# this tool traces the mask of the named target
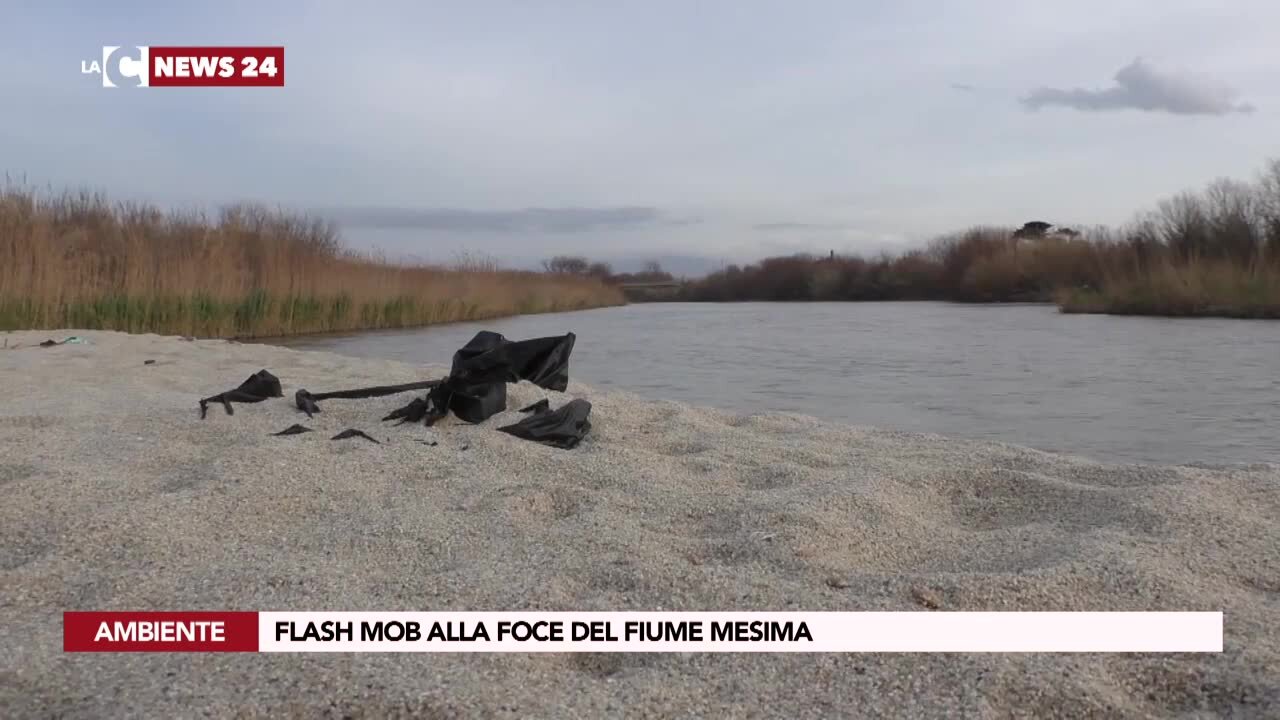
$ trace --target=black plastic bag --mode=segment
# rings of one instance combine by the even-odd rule
[[[554,411],[537,412],[512,425],[498,428],[498,430],[520,438],[533,441],[563,449],[570,449],[576,446],[592,428],[588,418],[592,405],[584,399],[574,399]]]
[[[497,333],[483,330],[454,354],[450,378],[466,384],[483,384],[497,381],[512,382],[526,380],[547,389],[562,391],[568,387],[568,362],[576,337],[574,333],[512,342]]]
[[[498,333],[482,331],[454,354],[450,375],[432,389],[424,399],[414,401],[390,414],[385,419],[401,419],[409,422],[424,421],[428,426],[452,412],[464,421],[478,423],[506,409],[506,383],[527,380],[547,389],[564,391],[568,383],[568,362],[576,337],[573,333],[513,342]]]
[[[231,402],[254,403],[263,401],[271,397],[283,397],[280,380],[267,370],[263,369],[252,375],[235,389],[199,400],[200,411],[202,420],[206,417],[208,402],[218,402],[222,403],[228,415],[234,414]]]

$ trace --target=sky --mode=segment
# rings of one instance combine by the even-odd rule
[[[805,1],[339,2],[102,3],[0,0],[0,171],[38,185],[88,187],[116,197],[190,209],[248,200],[323,215],[340,223],[346,244],[398,256],[445,262],[463,253],[488,254],[511,266],[528,266],[552,254],[579,253],[625,266],[658,256],[689,270],[790,252],[878,252],[919,246],[933,236],[978,224],[1016,225],[1032,219],[1063,225],[1121,224],[1171,194],[1223,177],[1249,178],[1280,151],[1279,3],[1274,0],[993,0]],[[80,75],[80,61],[100,58],[102,45],[285,45],[285,88],[102,88],[99,77]]]

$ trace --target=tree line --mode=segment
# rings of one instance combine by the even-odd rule
[[[572,275],[596,278],[610,284],[617,284],[651,282],[669,282],[675,278],[664,270],[659,262],[654,260],[646,261],[639,272],[631,273],[615,273],[611,264],[607,262],[592,261],[582,256],[559,255],[543,261],[542,265],[545,272],[552,274]]]
[[[939,300],[961,302],[1057,302],[1064,311],[1178,315],[1219,315],[1241,317],[1280,317],[1280,160],[1271,160],[1253,181],[1218,179],[1200,191],[1187,191],[1165,200],[1124,227],[1065,228],[1038,219],[1016,227],[982,226],[938,237],[919,249],[873,256],[801,254],[771,257],[749,264],[727,266],[700,279],[687,280],[676,291],[639,298],[694,301],[852,301]],[[673,277],[653,261],[638,273],[614,273],[610,265],[578,256],[558,256],[543,262],[547,273],[593,277],[611,284],[670,281]]]

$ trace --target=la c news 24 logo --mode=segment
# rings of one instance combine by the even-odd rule
[[[81,74],[101,74],[102,85],[107,88],[134,87],[284,87],[284,46],[102,46],[101,61],[81,60]]]

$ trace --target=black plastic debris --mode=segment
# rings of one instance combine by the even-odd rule
[[[304,389],[296,391],[294,400],[297,407],[309,416],[320,411],[319,400],[340,398],[354,399],[377,397],[427,388],[428,393],[387,414],[382,421],[424,422],[428,427],[451,412],[464,421],[478,423],[507,409],[506,383],[526,380],[550,390],[564,391],[568,384],[568,363],[576,338],[573,333],[512,342],[497,332],[481,331],[455,353],[449,375],[441,379],[312,394]],[[590,403],[578,398],[553,411],[547,398],[520,409],[530,415],[517,423],[498,429],[517,437],[565,449],[575,447],[590,430]],[[235,389],[200,400],[201,418],[206,416],[208,402],[220,402],[228,414],[234,414],[232,402],[258,403],[271,397],[283,397],[280,381],[264,368]],[[347,429],[335,435],[332,440],[360,437],[376,444],[382,443],[359,430]],[[311,431],[303,426],[295,425],[272,435],[283,436]],[[467,450],[470,444],[464,443],[460,449]]]
[[[152,365],[156,363],[156,360],[152,359],[147,359],[145,360],[144,361],[144,365]]]
[[[430,388],[439,384],[441,380],[429,380],[395,385],[379,386],[321,393],[311,393],[304,389],[298,390],[295,394],[295,405],[310,417],[321,410],[316,402],[327,399],[360,399],[378,397],[410,391]]]
[[[520,341],[510,341],[498,333],[482,331],[455,353],[449,375],[431,389],[425,398],[415,400],[384,418],[412,422],[423,421],[428,427],[451,412],[464,421],[478,423],[506,409],[506,383],[527,380],[544,388],[559,391],[566,390],[568,382],[568,362],[576,337],[573,333]]]
[[[250,403],[257,403],[272,397],[283,397],[279,379],[267,370],[263,369],[252,375],[235,389],[199,400],[201,416],[203,420],[206,416],[208,402],[218,402],[222,403],[228,415],[234,414],[231,402]]]
[[[294,424],[283,430],[272,434],[274,436],[290,436],[312,431],[312,429],[303,426],[299,424]]]
[[[510,341],[497,332],[482,331],[455,353],[450,377],[463,382],[486,383],[501,380],[508,382],[529,381],[541,387],[559,391],[566,390],[568,382],[568,361],[576,339],[574,333],[519,341]]]
[[[49,339],[48,339],[38,344],[41,348],[56,346],[62,343]]]
[[[498,428],[499,431],[524,439],[563,449],[570,449],[578,445],[592,427],[588,418],[592,405],[584,399],[575,399],[553,411],[536,413],[512,425]]]
[[[519,413],[531,413],[540,414],[549,410],[549,401],[547,398],[543,398],[530,405],[520,409]]]
[[[423,420],[427,413],[428,404],[426,398],[416,398],[406,405],[393,411],[381,419],[382,421],[401,420],[397,425],[404,424],[407,422],[419,422]]]
[[[320,413],[320,408],[316,403],[314,396],[304,389],[299,389],[295,394],[295,403],[299,409],[303,410],[310,419],[316,413]]]
[[[339,440],[353,438],[357,437],[365,439],[376,444],[381,444],[380,442],[363,432],[357,429],[348,429],[340,432],[331,438],[331,440]]]

